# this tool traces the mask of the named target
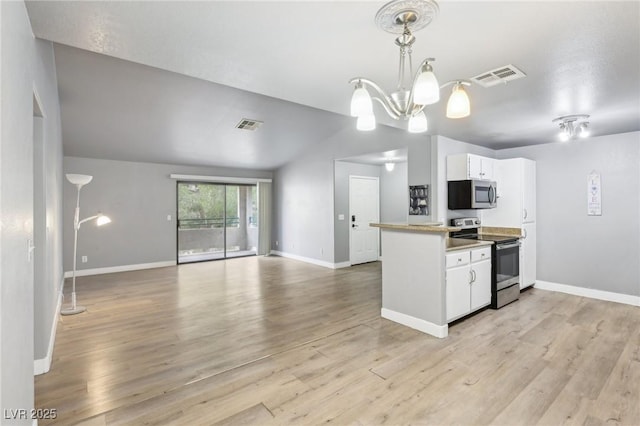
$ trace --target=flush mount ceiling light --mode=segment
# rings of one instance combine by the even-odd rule
[[[579,114],[575,115],[569,115],[556,118],[552,122],[559,124],[560,130],[557,137],[563,142],[565,142],[571,139],[580,138],[585,138],[590,135],[589,128],[588,129],[589,124],[588,120],[590,116],[585,114]]]
[[[386,162],[385,165],[385,169],[390,172],[394,170],[395,167],[395,163],[393,162]]]
[[[400,35],[394,40],[400,51],[397,89],[389,95],[376,83],[364,77],[356,77],[349,81],[356,86],[351,101],[351,115],[357,118],[357,129],[363,131],[374,130],[376,125],[373,109],[373,98],[380,103],[389,116],[397,120],[408,120],[408,131],[412,133],[422,133],[428,130],[427,117],[423,110],[426,106],[440,101],[440,89],[446,86],[454,85],[447,107],[447,118],[461,118],[470,115],[470,104],[464,86],[469,86],[471,82],[460,80],[448,82],[440,86],[431,66],[435,58],[427,58],[419,65],[417,73],[413,76],[412,63],[412,46],[415,40],[412,32],[424,28],[438,15],[439,7],[435,0],[394,0],[383,6],[376,14],[375,22],[381,30]],[[373,97],[368,91],[373,91]]]

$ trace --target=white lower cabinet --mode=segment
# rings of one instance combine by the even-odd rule
[[[446,255],[446,317],[448,322],[464,316],[490,304],[491,300],[491,247],[483,247],[479,249],[454,251]]]

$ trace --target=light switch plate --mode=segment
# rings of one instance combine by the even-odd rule
[[[345,215],[343,214],[339,214],[338,216],[338,220],[345,220]]]

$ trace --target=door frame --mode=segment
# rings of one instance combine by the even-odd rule
[[[258,250],[256,246],[256,253],[236,256],[227,256],[227,187],[232,186],[255,187],[257,196],[258,187],[258,183],[252,183],[246,182],[240,183],[236,183],[231,180],[227,182],[223,181],[207,180],[188,180],[176,179],[176,206],[175,214],[176,222],[175,228],[176,234],[176,265],[223,260],[246,257],[257,256]],[[208,259],[194,260],[186,262],[180,262],[180,245],[179,240],[180,224],[179,207],[180,203],[179,188],[180,184],[186,184],[219,185],[224,187],[223,212],[223,256],[218,258]],[[257,225],[259,230],[260,224]]]
[[[353,243],[352,241],[353,237],[353,230],[351,218],[352,216],[352,205],[351,201],[352,191],[352,179],[360,179],[373,180],[376,182],[377,202],[377,212],[378,222],[380,219],[380,177],[375,176],[349,175],[348,205],[349,207],[348,221],[349,235],[349,262],[352,267],[353,265],[353,255],[352,251]],[[378,229],[377,232],[376,252],[377,252],[376,260],[380,260],[380,233]]]

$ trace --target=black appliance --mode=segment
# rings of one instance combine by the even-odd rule
[[[495,208],[497,203],[496,182],[485,180],[460,180],[456,181],[448,181],[448,207],[450,210],[463,209],[480,209]]]
[[[491,247],[492,253],[492,296],[491,307],[497,309],[518,299],[520,294],[519,277],[519,250],[520,246],[519,237],[513,236],[501,236],[481,234],[478,232],[481,222],[479,218],[460,218],[451,220],[451,225],[463,229],[460,231],[450,233],[450,238],[457,238],[474,239],[495,242]]]

